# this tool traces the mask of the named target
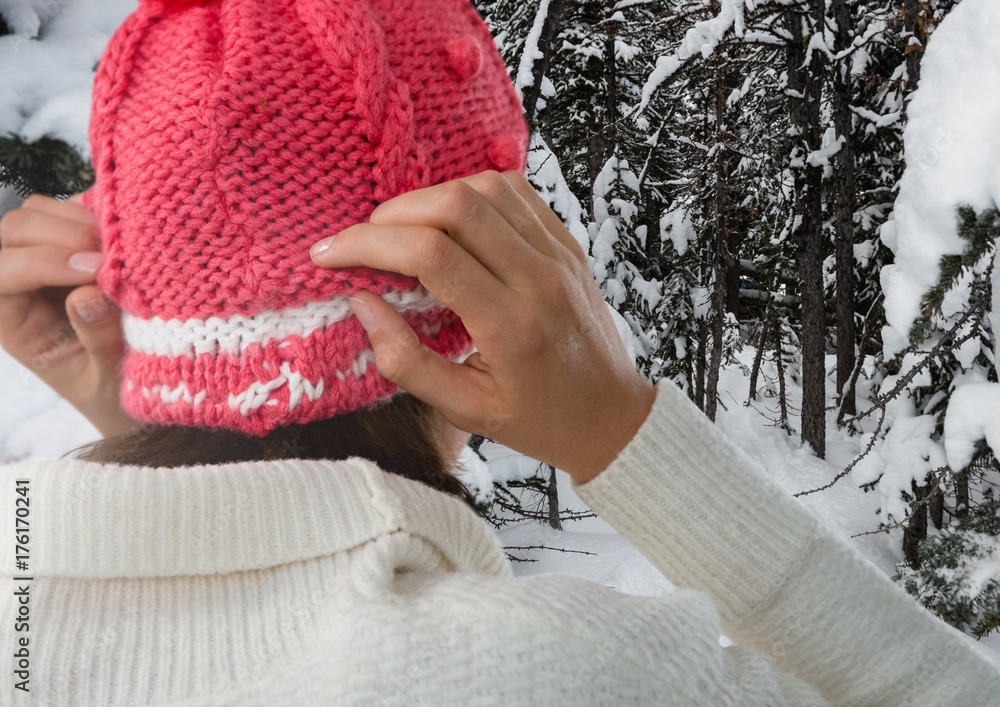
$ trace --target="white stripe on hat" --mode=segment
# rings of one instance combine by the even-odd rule
[[[292,371],[288,362],[283,362],[280,367],[281,374],[272,380],[265,382],[255,382],[238,395],[230,394],[228,401],[230,409],[239,409],[241,414],[245,416],[266,404],[277,404],[277,400],[269,400],[271,392],[287,385],[289,389],[289,399],[288,412],[296,409],[304,395],[314,402],[323,394],[324,383],[321,378],[314,384],[296,371]],[[363,350],[351,367],[354,372],[361,366],[362,375],[369,365],[369,358]],[[373,354],[370,359],[374,360]]]
[[[288,412],[297,408],[304,396],[314,402],[322,396],[325,384],[322,378],[312,382],[296,371],[292,371],[289,362],[283,362],[280,367],[281,374],[269,381],[256,381],[238,395],[230,394],[228,401],[229,409],[238,410],[245,416],[265,405],[276,405],[278,401],[271,398],[271,393],[287,384],[290,390]],[[184,382],[173,388],[160,384],[142,388],[142,393],[147,399],[157,397],[165,405],[172,405],[182,401],[190,405],[199,406],[207,399],[207,391],[202,390],[193,395]],[[363,377],[376,358],[372,349],[363,349],[357,356],[347,371],[338,371],[335,376],[342,381],[348,376]],[[474,351],[473,347],[450,358],[454,362],[461,363]]]
[[[236,314],[226,318],[212,316],[205,319],[165,320],[157,316],[149,319],[123,314],[122,323],[125,340],[133,350],[148,355],[195,358],[198,354],[240,354],[251,345],[261,345],[295,336],[303,337],[354,316],[347,296],[339,296],[320,302],[310,302],[298,307],[266,311],[250,316]],[[411,292],[389,291],[381,296],[400,312],[421,312],[444,306],[420,286]]]
[[[288,411],[296,409],[304,396],[315,402],[323,393],[324,383],[321,378],[314,383],[306,378],[300,372],[292,371],[289,362],[283,362],[280,367],[281,373],[275,378],[265,382],[255,381],[238,395],[230,394],[228,400],[228,407],[233,410],[239,409],[242,415],[247,415],[266,404],[277,405],[277,399],[271,399],[271,393],[287,384],[290,392]],[[148,399],[157,397],[163,405],[173,405],[182,401],[196,407],[202,404],[207,398],[207,391],[202,390],[195,394],[191,393],[186,384],[182,382],[175,388],[160,384],[142,388],[142,394]],[[374,360],[374,353],[369,349],[359,353],[349,372],[360,378]],[[346,377],[343,372],[337,372],[338,379]]]

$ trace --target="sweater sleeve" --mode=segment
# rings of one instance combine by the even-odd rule
[[[755,646],[778,668],[814,685],[832,705],[990,704],[1000,692],[1000,670],[981,653],[974,641],[931,615],[850,546],[834,535],[807,509],[777,486],[750,458],[712,424],[671,381],[661,381],[651,413],[634,438],[605,471],[584,485],[573,484],[580,497],[629,540],[677,586],[704,590],[716,600],[725,632],[737,642]]]

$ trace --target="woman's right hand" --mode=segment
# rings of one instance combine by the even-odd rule
[[[426,288],[460,317],[479,350],[461,365],[448,362],[422,345],[403,317],[381,298],[363,290],[351,297],[356,314],[368,331],[379,373],[437,409],[454,427],[491,438],[567,472],[579,484],[600,474],[629,442],[648,415],[657,392],[633,367],[580,245],[520,172],[485,172],[401,195],[378,206],[367,223],[355,225],[312,249],[313,261],[322,268],[366,266],[418,277]]]
[[[21,207],[6,214],[0,222],[0,346],[74,406],[106,437],[124,433],[137,423],[123,412],[119,400],[119,368],[124,352],[119,311],[93,283],[102,258],[97,223],[77,197],[64,201],[32,194]]]

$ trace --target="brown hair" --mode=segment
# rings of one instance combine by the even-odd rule
[[[413,396],[403,393],[379,407],[361,410],[306,424],[295,424],[278,428],[265,437],[255,437],[229,430],[143,424],[124,434],[85,445],[69,453],[79,459],[98,463],[172,468],[182,466],[298,458],[340,460],[352,457],[362,457],[370,460],[386,471],[403,476],[459,498],[475,509],[474,496],[451,472],[444,455],[440,435],[432,417],[432,408]]]

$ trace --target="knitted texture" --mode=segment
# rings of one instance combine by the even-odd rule
[[[105,261],[98,275],[98,286],[122,308],[126,345],[121,394],[124,410],[141,421],[232,429],[260,437],[280,426],[326,418],[390,398],[398,389],[378,374],[367,337],[347,304],[347,295],[362,289],[384,295],[404,313],[423,343],[449,359],[461,359],[472,347],[459,318],[427,294],[413,278],[362,268],[327,270],[314,266],[308,254],[310,244],[369,218],[378,204],[406,192],[487,170],[525,170],[528,134],[519,99],[486,26],[468,0],[145,0],[117,31],[102,57],[95,81],[90,137],[97,182],[84,198],[100,224]]]

